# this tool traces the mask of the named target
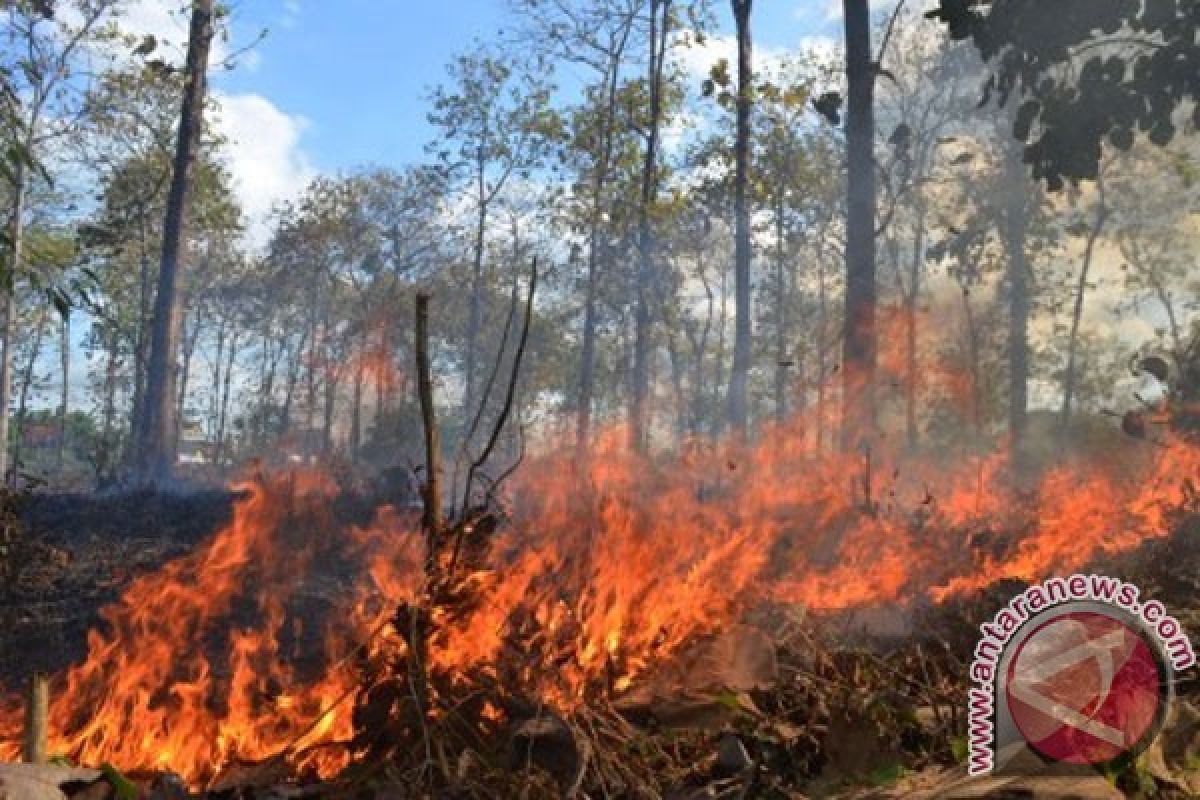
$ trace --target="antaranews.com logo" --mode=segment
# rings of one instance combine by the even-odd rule
[[[1162,725],[1174,693],[1174,675],[1196,663],[1192,644],[1179,622],[1156,600],[1141,602],[1138,587],[1111,576],[1075,574],[1067,578],[1051,578],[1027,588],[983,625],[971,667],[968,716],[968,773],[976,776],[997,770],[1030,748],[1044,758],[1076,764],[1102,765],[1123,756],[1136,755],[1154,739]]]

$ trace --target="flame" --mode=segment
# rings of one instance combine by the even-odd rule
[[[399,521],[390,513],[382,514],[369,538],[360,532],[346,543],[335,541],[327,502],[335,490],[331,482],[316,473],[301,473],[235,487],[248,494],[236,504],[233,521],[201,549],[133,582],[118,602],[102,611],[105,630],[89,632],[87,659],[64,675],[50,710],[51,749],[86,764],[115,763],[130,771],[172,770],[192,784],[203,784],[232,762],[265,760],[289,744],[294,767],[332,775],[348,762],[345,751],[313,749],[320,743],[345,740],[353,733],[348,713],[321,714],[355,687],[355,673],[346,660],[346,648],[392,612],[360,603],[345,621],[347,629],[329,638],[325,651],[328,668],[316,681],[305,681],[290,665],[284,642],[303,631],[284,624],[295,619],[286,606],[299,600],[317,559],[334,556],[384,559],[370,548],[393,541],[388,563],[409,564],[404,549],[412,538],[392,535]],[[13,739],[18,721],[0,711],[0,758],[13,759],[18,754]],[[389,569],[371,571],[394,596],[409,591]],[[288,526],[304,519],[310,530],[301,533]]]
[[[812,455],[796,422],[770,431],[755,448],[726,445],[670,463],[629,453],[622,430],[607,431],[581,465],[570,449],[530,460],[515,477],[508,498],[511,520],[493,536],[486,560],[464,578],[478,601],[461,614],[435,608],[429,650],[430,668],[452,678],[484,670],[567,711],[598,691],[619,692],[698,636],[717,632],[759,603],[797,603],[825,612],[926,598],[939,602],[1005,578],[1030,581],[1067,572],[1170,532],[1170,511],[1189,502],[1200,470],[1200,450],[1176,440],[1154,449],[1142,468],[1121,471],[1077,462],[1050,471],[1017,503],[1013,498],[1006,452],[970,458],[873,457],[869,498],[863,455]],[[127,770],[172,770],[194,786],[206,785],[232,764],[279,756],[297,773],[335,774],[356,755],[345,745],[353,733],[353,699],[362,661],[402,656],[404,641],[388,622],[398,605],[421,593],[425,545],[414,521],[385,508],[365,528],[341,525],[330,510],[336,487],[318,474],[273,475],[244,484],[231,523],[195,552],[133,582],[119,602],[103,611],[104,629],[89,634],[87,659],[59,678],[51,708],[52,749],[87,764],[111,762]],[[332,563],[342,566],[356,581],[325,616],[321,663],[307,669],[296,654],[313,623],[304,602],[319,592],[315,575]],[[0,699],[0,758],[15,758],[20,719],[18,698]],[[978,547],[980,535],[1008,531],[1011,538]]]

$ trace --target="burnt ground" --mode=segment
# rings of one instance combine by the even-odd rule
[[[141,491],[106,494],[31,494],[17,500],[21,531],[11,545],[6,573],[0,577],[0,686],[18,686],[33,670],[58,671],[86,655],[86,631],[99,622],[99,609],[115,599],[132,578],[154,570],[167,561],[186,552],[231,520],[236,493],[222,489],[206,489],[181,493]]]

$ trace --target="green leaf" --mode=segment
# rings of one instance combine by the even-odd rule
[[[889,786],[895,783],[901,778],[905,776],[908,772],[904,766],[898,763],[894,763],[881,766],[873,770],[868,774],[867,779],[869,783],[875,786]]]
[[[115,791],[116,800],[138,800],[140,793],[139,788],[125,777],[114,767],[108,763],[104,763],[100,768],[103,775]]]
[[[157,48],[158,42],[156,38],[153,34],[146,34],[134,51],[134,55],[141,56],[147,56]]]
[[[953,758],[955,759],[956,763],[962,763],[966,761],[968,754],[968,741],[966,736],[954,736],[949,738],[949,744]]]

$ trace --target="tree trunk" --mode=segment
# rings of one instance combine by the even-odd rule
[[[9,225],[10,257],[3,273],[3,285],[0,289],[3,294],[3,354],[0,358],[0,482],[8,484],[13,477],[9,462],[9,409],[11,404],[13,360],[15,343],[17,306],[15,292],[17,275],[20,269],[23,253],[24,223],[24,212],[26,192],[26,169],[22,160],[18,159],[14,172],[13,193],[13,208]]]
[[[187,73],[171,182],[164,219],[162,256],[156,300],[147,383],[145,415],[142,421],[138,457],[140,477],[145,480],[160,476],[169,476],[174,465],[176,449],[175,426],[176,358],[180,335],[180,315],[179,311],[180,261],[185,242],[185,222],[190,170],[202,133],[208,55],[213,34],[213,0],[193,0],[186,67]]]
[[[116,393],[118,378],[117,368],[119,337],[114,329],[107,338],[106,348],[107,352],[103,389],[102,436],[99,451],[96,458],[97,479],[99,483],[106,483],[112,478],[115,467],[113,432],[116,414]]]
[[[1009,369],[1009,431],[1015,448],[1019,451],[1024,438],[1027,424],[1029,357],[1028,328],[1030,309],[1028,270],[1025,249],[1025,242],[1028,224],[1028,198],[1031,188],[1022,159],[1022,145],[1014,139],[1009,145],[1005,161],[1006,181],[1005,246],[1007,251],[1009,295],[1008,363]]]
[[[292,354],[288,364],[284,400],[281,415],[279,433],[284,436],[292,430],[292,411],[295,395],[296,384],[298,383],[302,357],[308,342],[308,332],[306,329]]]
[[[34,373],[41,349],[45,325],[46,317],[44,312],[38,311],[37,316],[37,321],[34,326],[33,337],[28,359],[22,372],[16,412],[16,426],[13,449],[12,466],[14,471],[21,469],[22,447],[22,441],[25,434],[25,426],[27,415],[29,394],[34,378]]]
[[[964,324],[967,342],[969,369],[971,377],[971,424],[976,446],[982,439],[982,378],[978,327],[976,323],[968,289],[964,286],[961,292],[964,316]]]
[[[1077,358],[1078,336],[1083,311],[1088,279],[1093,259],[1096,242],[1102,231],[1109,213],[1106,205],[1103,175],[1097,181],[1098,205],[1094,223],[1088,234],[1077,287],[1068,342],[1067,361],[1063,383],[1063,395],[1060,416],[1060,430],[1065,434],[1069,425],[1077,379]]]
[[[870,17],[868,0],[843,0],[845,26],[848,93],[846,128],[848,169],[847,203],[845,312],[842,373],[843,389],[842,448],[849,449],[873,434],[875,426],[875,374],[877,351],[875,320],[876,308],[875,222],[875,171],[873,150],[874,130],[873,97],[875,70],[870,49]]]
[[[816,417],[814,443],[817,454],[823,452],[826,439],[828,358],[828,292],[825,263],[822,252],[818,251],[816,255],[818,276],[818,306],[816,364],[817,377],[816,390]]]
[[[905,417],[907,446],[911,451],[918,447],[919,433],[917,418],[918,329],[918,304],[920,296],[921,269],[924,258],[924,247],[925,229],[923,204],[917,203],[914,210],[917,220],[909,269],[910,273],[909,286],[904,299],[905,333]]]
[[[327,455],[331,453],[333,448],[333,423],[335,414],[336,398],[339,382],[335,369],[330,365],[326,372],[324,406],[322,428],[322,452]]]
[[[733,432],[739,437],[745,437],[748,423],[747,385],[751,354],[751,293],[750,289],[751,235],[746,193],[749,167],[751,95],[753,74],[750,20],[753,0],[731,0],[737,31],[738,55],[738,91],[736,101],[735,175],[734,192],[735,242],[735,331],[733,363],[730,381],[728,414]]]
[[[134,370],[133,393],[131,408],[131,429],[136,432],[144,416],[144,406],[147,365],[147,334],[151,315],[150,306],[151,285],[150,266],[146,225],[146,209],[143,203],[138,203],[140,256],[139,261],[139,300],[137,325],[134,340]]]
[[[218,418],[214,464],[219,468],[225,456],[225,444],[227,432],[228,412],[231,396],[231,378],[237,352],[239,333],[235,328],[230,338],[223,377],[223,383]]]
[[[364,370],[360,363],[355,370],[353,390],[351,426],[348,443],[349,455],[352,463],[357,463],[359,450],[361,446],[362,410],[362,403],[364,384]]]
[[[777,423],[782,423],[788,412],[787,390],[789,363],[787,349],[787,286],[785,265],[786,257],[785,249],[784,196],[781,188],[775,206],[775,235],[776,241],[775,278],[775,343],[776,359],[774,387],[775,397],[775,419]]]
[[[428,339],[428,311],[429,295],[418,294],[416,300],[416,324],[415,341],[419,402],[423,424],[426,462],[426,482],[424,494],[424,523],[430,542],[430,554],[441,526],[441,486],[440,442],[433,399],[432,378]]]
[[[715,437],[721,433],[726,415],[720,413],[719,387],[725,383],[725,368],[727,345],[728,302],[728,266],[722,263],[720,275],[720,312],[718,316],[717,330],[718,332],[714,376],[712,383],[712,397],[708,404],[712,415],[711,434]]]
[[[648,69],[649,93],[649,119],[643,163],[638,211],[638,261],[634,334],[633,375],[630,412],[630,440],[634,450],[642,450],[646,443],[646,402],[650,388],[649,372],[652,343],[651,317],[649,305],[654,272],[654,246],[650,215],[657,194],[659,138],[662,108],[662,89],[665,49],[669,25],[671,0],[650,0],[650,25],[649,34],[650,56]]]
[[[211,443],[214,456],[218,446],[217,433],[220,404],[222,379],[226,341],[226,331],[227,323],[226,319],[221,319],[217,331],[217,345],[215,358],[212,367],[212,384],[210,392],[208,429],[212,439]]]
[[[706,385],[706,370],[707,348],[714,317],[714,293],[705,273],[703,263],[700,263],[701,280],[706,296],[706,313],[703,328],[694,347],[694,371],[689,432],[694,435],[700,433],[706,400],[704,389]]]
[[[59,433],[56,457],[56,472],[61,473],[64,466],[68,427],[69,400],[70,386],[70,365],[71,335],[70,316],[69,312],[63,314],[61,319],[60,362],[62,378],[60,396],[59,421]]]
[[[478,165],[477,189],[479,206],[477,213],[469,307],[465,361],[465,383],[462,415],[464,420],[469,420],[474,411],[477,363],[478,339],[482,323],[483,263],[488,209],[488,205],[483,158],[481,153]]]
[[[580,387],[577,412],[576,439],[577,453],[586,453],[590,433],[595,375],[595,360],[597,316],[596,307],[597,284],[601,253],[601,234],[607,184],[612,156],[620,59],[625,44],[623,39],[620,48],[615,52],[606,77],[607,97],[602,126],[602,144],[593,179],[591,218],[589,222],[589,247],[583,336],[580,372]]]
[[[199,320],[193,315],[192,331],[187,333],[187,314],[181,322],[184,332],[175,411],[174,434],[176,440],[180,438],[185,418],[185,407],[191,372],[191,367],[198,342],[200,330]]]

